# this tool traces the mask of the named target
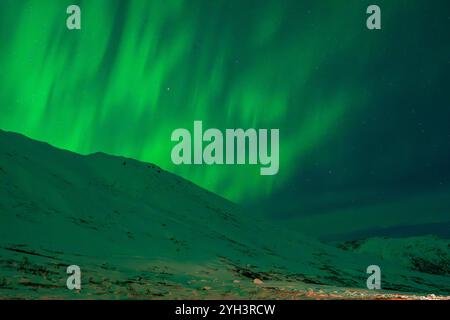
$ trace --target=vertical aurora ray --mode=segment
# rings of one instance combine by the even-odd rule
[[[344,5],[336,1],[188,1],[178,0],[156,1],[139,1],[97,0],[93,1],[3,0],[0,4],[0,128],[18,132],[69,150],[85,154],[99,151],[131,157],[155,163],[229,199],[242,202],[264,197],[284,187],[302,169],[304,159],[313,151],[323,147],[335,137],[346,132],[365,111],[370,97],[364,84],[365,74],[364,67],[376,49],[390,39],[382,35],[368,35],[364,28],[366,1],[357,1]],[[171,149],[170,134],[174,129],[182,127],[191,128],[194,120],[202,120],[205,127],[230,128],[280,128],[280,174],[272,177],[259,177],[259,166],[174,166],[169,158]],[[82,31],[68,31],[65,27],[66,9],[69,4],[79,4],[82,9]],[[388,21],[402,5],[383,2],[388,9],[384,19]],[[351,67],[353,76],[347,74]]]

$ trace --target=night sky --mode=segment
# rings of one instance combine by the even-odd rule
[[[437,210],[449,217],[450,199],[450,6],[449,0],[391,1],[306,1],[186,0],[142,1],[92,0],[88,1],[2,0],[0,4],[0,129],[21,133],[62,148],[84,154],[100,151],[155,163],[233,201],[282,217],[313,215],[396,203],[397,210],[407,212],[419,206],[425,215]],[[229,128],[280,128],[280,170],[277,176],[259,176],[259,166],[176,166],[171,163],[171,132],[177,128],[192,128],[193,120],[202,120],[204,127]],[[71,4],[79,4],[82,11],[82,31],[69,31],[66,27],[66,7]],[[366,7],[371,4],[380,5],[382,13],[382,30],[369,31],[366,27]]]

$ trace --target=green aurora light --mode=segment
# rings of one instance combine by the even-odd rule
[[[386,113],[386,109],[374,111],[374,105],[384,108],[375,97],[389,92],[386,83],[398,81],[398,74],[404,74],[398,65],[392,66],[385,56],[403,50],[395,45],[401,32],[421,30],[419,25],[407,26],[403,20],[423,12],[419,1],[378,1],[383,9],[383,30],[374,33],[365,28],[367,1],[250,1],[224,0],[206,1],[192,0],[140,1],[96,0],[92,1],[4,0],[0,2],[0,129],[15,131],[62,148],[85,154],[101,151],[155,163],[204,187],[237,202],[259,201],[295,183],[303,185],[303,180],[292,180],[313,166],[312,155],[318,155],[324,173],[332,170],[334,157],[341,161],[344,154],[349,168],[357,168],[362,159],[355,159],[355,141],[347,137],[358,136],[356,129],[362,120]],[[276,176],[259,176],[259,166],[175,166],[170,162],[171,132],[177,128],[191,128],[194,120],[202,120],[205,126],[221,128],[280,128],[280,173]],[[70,31],[65,27],[66,9],[69,4],[78,4],[82,10],[82,31]],[[441,74],[437,68],[426,67],[422,76],[437,82]],[[428,58],[435,61],[444,58],[443,51],[431,52]],[[348,179],[349,174],[334,179],[333,188]],[[383,76],[376,72],[380,68],[387,71]],[[379,61],[387,61],[385,70]]]

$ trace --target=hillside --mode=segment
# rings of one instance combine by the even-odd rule
[[[394,238],[371,238],[360,240],[348,241],[335,244],[340,248],[349,251],[357,253],[376,256],[381,259],[390,261],[395,263],[403,268],[424,273],[446,276],[450,276],[450,240],[439,238],[435,236],[424,236],[420,237]]]
[[[374,292],[364,291],[367,276],[365,270],[368,265],[380,264],[383,274],[383,289],[421,294],[448,294],[449,276],[412,270],[387,259],[363,253],[351,252],[327,245],[254,218],[236,205],[154,165],[133,160],[99,153],[83,156],[32,140],[18,134],[0,131],[0,298],[144,298],[151,299],[198,298],[308,298],[314,292],[327,298],[375,296]],[[82,291],[72,292],[66,288],[66,267],[73,264],[80,265],[82,272]],[[253,284],[256,278],[262,280],[263,284]]]

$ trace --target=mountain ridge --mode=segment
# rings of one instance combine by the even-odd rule
[[[200,297],[275,297],[288,288],[291,294],[299,294],[311,286],[345,287],[364,291],[366,278],[365,269],[370,264],[378,263],[383,266],[384,289],[412,292],[442,292],[442,281],[449,281],[445,277],[395,269],[395,264],[335,248],[245,214],[239,206],[188,181],[150,164],[127,158],[98,153],[85,156],[37,142],[22,135],[0,131],[0,250],[2,258],[0,265],[0,296],[45,298],[73,297],[73,293],[65,288],[65,267],[72,264],[79,265],[84,276],[84,289],[77,293],[80,297],[122,298],[126,297],[151,298],[190,297],[193,291]],[[252,283],[256,278],[271,286],[257,286]]]

